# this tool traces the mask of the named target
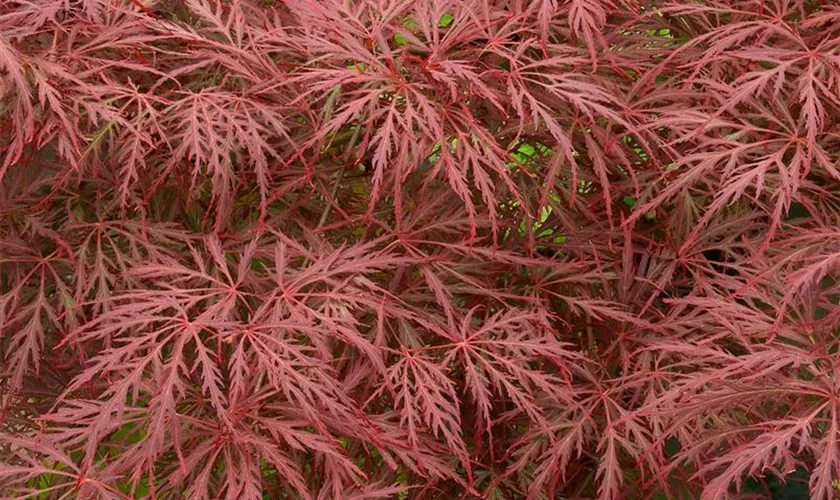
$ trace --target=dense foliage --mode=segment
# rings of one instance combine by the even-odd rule
[[[0,0],[0,498],[364,499],[765,498],[800,484],[815,499],[831,500],[840,490],[840,170],[840,9],[827,0]]]

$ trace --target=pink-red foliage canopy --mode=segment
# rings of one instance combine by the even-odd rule
[[[840,7],[822,0],[0,0],[0,498],[374,499],[763,498],[800,480],[813,499],[830,500],[840,493],[840,39]]]

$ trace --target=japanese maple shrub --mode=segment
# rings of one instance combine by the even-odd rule
[[[840,169],[840,6],[820,0],[0,0],[0,498],[78,499],[349,499],[764,498],[798,489],[822,500],[840,495]]]

